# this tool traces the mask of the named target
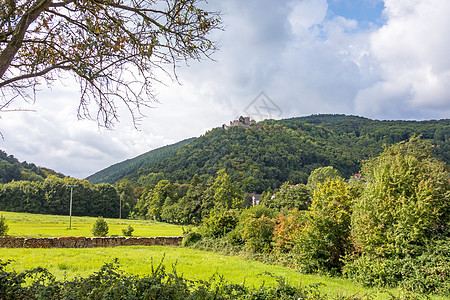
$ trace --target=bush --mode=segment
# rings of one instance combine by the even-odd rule
[[[128,227],[124,229],[122,229],[122,232],[124,236],[131,237],[134,230],[134,228],[130,225],[128,225]]]
[[[356,257],[348,256],[346,265],[343,270],[345,276],[367,286],[393,287],[399,286],[407,291],[424,294],[438,294],[444,296],[450,296],[450,239],[431,242],[428,246],[428,250],[421,255],[416,257],[409,255],[401,258],[397,256],[386,259],[366,254],[358,255]]]
[[[183,238],[182,242],[182,246],[184,247],[188,247],[193,245],[195,244],[202,239],[202,235],[200,233],[194,232],[188,232]]]
[[[239,231],[242,239],[248,252],[259,253],[270,252],[272,248],[272,244],[273,234],[275,226],[275,222],[274,218],[275,214],[272,209],[262,206],[256,206],[242,212],[236,230]]]
[[[6,220],[3,215],[1,216],[0,217],[0,236],[6,236],[9,229],[9,227],[6,223]]]
[[[339,273],[343,265],[342,258],[352,249],[350,237],[351,207],[354,196],[353,192],[349,184],[342,180],[337,179],[332,181],[329,180],[322,184],[317,185],[309,212],[299,220],[304,223],[299,227],[299,231],[294,242],[294,255],[297,259],[301,271],[308,273],[318,272],[323,273]]]
[[[349,256],[343,271],[346,276],[366,285],[399,286],[415,291],[450,295],[450,235],[449,231],[450,205],[450,187],[448,167],[431,156],[432,148],[429,144],[417,138],[412,138],[407,142],[399,143],[390,147],[378,157],[366,163],[363,167],[363,173],[367,178],[362,194],[353,205],[352,226],[353,242],[357,251],[354,256]]]
[[[234,210],[212,210],[209,218],[204,219],[201,229],[201,233],[202,233],[206,236],[217,238],[225,236],[226,234],[234,229],[238,223],[238,211]]]
[[[297,238],[305,224],[305,214],[309,213],[306,211],[300,211],[296,209],[289,211],[286,214],[282,213],[276,221],[276,225],[274,231],[274,236],[273,243],[276,254],[287,253],[291,251],[295,246],[295,242]]]
[[[109,229],[107,222],[102,218],[104,217],[98,217],[96,221],[93,226],[92,230],[92,234],[97,237],[100,237],[107,236]]]
[[[412,137],[410,141],[397,144],[384,151],[379,157],[366,163],[363,167],[363,173],[366,177],[367,181],[362,194],[353,207],[352,228],[355,245],[359,251],[386,258],[398,256],[400,257],[406,253],[416,256],[421,255],[423,251],[423,247],[427,241],[443,235],[448,237],[448,224],[450,216],[450,190],[449,173],[445,164],[434,159],[431,155],[431,145]]]

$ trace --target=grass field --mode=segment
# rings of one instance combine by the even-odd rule
[[[325,293],[333,295],[357,295],[362,296],[368,294],[374,295],[374,299],[382,299],[387,297],[387,293],[381,293],[375,289],[366,289],[347,280],[322,276],[300,274],[294,270],[279,266],[269,265],[254,261],[241,259],[237,257],[220,255],[215,253],[202,251],[179,247],[162,247],[158,246],[146,247],[127,247],[78,249],[10,249],[0,248],[0,256],[2,260],[10,259],[14,260],[7,268],[7,270],[21,271],[41,266],[46,268],[60,280],[65,279],[70,279],[77,276],[85,277],[99,270],[103,264],[112,262],[118,257],[122,270],[127,273],[144,275],[151,272],[152,265],[156,267],[163,259],[168,271],[172,271],[173,264],[178,273],[189,279],[200,279],[207,280],[216,273],[223,276],[227,281],[239,284],[244,283],[250,286],[260,286],[264,284],[271,285],[276,283],[276,279],[264,273],[269,272],[275,276],[284,278],[290,283],[296,285],[307,285],[319,283],[326,284],[320,289]],[[399,291],[390,291],[396,293]]]
[[[221,275],[229,282],[254,286],[259,286],[263,284],[276,284],[276,279],[264,273],[269,272],[275,276],[284,278],[293,285],[307,285],[321,283],[325,285],[320,289],[329,295],[372,295],[374,299],[386,299],[388,294],[376,289],[367,289],[345,279],[311,275],[303,275],[291,269],[275,265],[270,265],[233,256],[226,256],[215,253],[179,247],[141,246],[128,247],[73,249],[16,249],[0,248],[0,261],[13,260],[6,270],[21,271],[38,267],[47,268],[58,280],[69,279],[79,276],[86,277],[98,271],[104,263],[111,263],[117,258],[123,271],[130,274],[143,275],[151,272],[152,266],[156,266],[162,261],[169,272],[174,264],[178,274],[182,274],[184,278],[207,280],[215,274]],[[96,218],[78,217],[72,218],[72,225],[74,229],[68,230],[68,217],[25,214],[19,213],[0,212],[5,218],[10,229],[7,235],[33,237],[86,236],[92,236],[90,231]],[[121,230],[131,224],[135,229],[135,236],[177,236],[182,234],[182,227],[148,221],[106,219],[110,228],[110,235],[121,235]],[[436,300],[447,299],[443,297],[431,297]],[[391,293],[399,294],[399,290],[390,290]]]
[[[5,212],[0,212],[0,216],[2,215],[6,218],[6,222],[9,227],[8,235],[12,236],[35,237],[60,237],[64,236],[89,237],[93,237],[91,230],[96,218],[90,217],[72,217],[71,228],[69,230],[69,216],[64,216],[44,215],[21,213]],[[122,236],[122,229],[127,228],[130,224],[134,229],[133,236],[142,237],[171,236],[181,236],[183,232],[182,227],[174,225],[145,220],[109,219],[104,219],[108,222],[109,230],[108,235]]]

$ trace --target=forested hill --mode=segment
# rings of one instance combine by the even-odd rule
[[[162,160],[167,157],[174,154],[186,145],[192,142],[196,138],[190,138],[171,145],[165,146],[148,152],[131,159],[118,163],[100,171],[86,178],[89,182],[93,184],[104,183],[110,183],[112,184],[118,181],[128,175],[138,171],[140,168],[144,168],[149,166],[152,164]]]
[[[307,117],[281,120],[269,120],[261,122],[252,128],[232,127],[228,129],[218,128],[212,130],[183,147],[177,152],[161,160],[130,174],[126,177],[142,186],[155,185],[159,180],[167,179],[173,182],[188,183],[196,173],[205,179],[215,175],[220,169],[226,169],[227,173],[247,192],[260,192],[269,188],[276,188],[286,181],[293,183],[305,183],[311,171],[322,166],[332,166],[339,170],[343,176],[347,178],[360,171],[361,161],[377,155],[388,145],[405,140],[414,135],[421,135],[423,139],[430,140],[435,146],[437,157],[448,164],[450,160],[450,120],[428,121],[380,121],[352,116],[336,115],[316,115]]]
[[[21,162],[16,158],[12,155],[8,155],[4,150],[0,150],[0,183],[7,183],[13,181],[13,180],[18,181],[22,180],[33,181],[44,181],[44,179],[50,175],[55,175],[61,178],[65,176],[50,169],[39,167],[32,163]]]

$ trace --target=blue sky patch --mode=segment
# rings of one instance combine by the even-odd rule
[[[336,16],[336,15],[341,16],[347,19],[353,19],[358,21],[360,27],[370,27],[374,25],[382,26],[384,21],[382,14],[384,7],[384,1],[380,0],[328,0],[328,13],[329,17]]]

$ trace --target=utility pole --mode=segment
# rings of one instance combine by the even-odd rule
[[[71,225],[72,211],[72,202],[73,188],[77,185],[65,185],[71,188],[70,199],[69,216],[69,229],[71,229]]]

